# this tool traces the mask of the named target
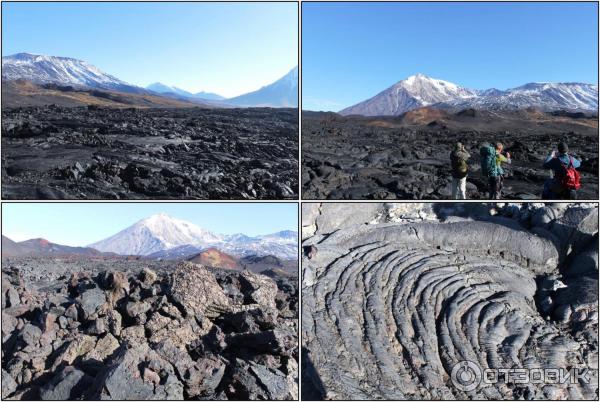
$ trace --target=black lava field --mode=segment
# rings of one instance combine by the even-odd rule
[[[532,110],[506,111],[502,112],[466,110],[453,113],[425,108],[409,112],[402,117],[344,117],[331,113],[304,112],[302,130],[302,180],[303,199],[449,199],[451,195],[450,153],[457,141],[463,143],[471,155],[467,180],[467,198],[472,199],[488,199],[486,181],[480,173],[479,148],[483,142],[502,142],[513,158],[512,165],[507,167],[502,199],[540,199],[545,179],[550,177],[551,172],[542,168],[543,161],[560,141],[566,141],[574,156],[582,160],[579,199],[596,199],[598,195],[598,117],[581,114],[554,112],[548,113]]]
[[[267,276],[246,271],[216,269],[186,262],[167,262],[26,257],[2,259],[2,399],[24,400],[292,400],[298,397],[298,293],[297,276]]]
[[[71,108],[50,105],[38,107],[2,108],[2,196],[6,199],[290,199],[298,197],[298,126],[297,109],[252,108],[248,109],[143,109],[137,108],[119,109],[94,106]]]

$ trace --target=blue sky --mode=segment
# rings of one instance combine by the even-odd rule
[[[64,2],[10,3],[3,2],[2,7],[2,42],[3,56],[21,52],[71,57],[85,60],[106,72],[132,84],[144,86],[157,81],[193,92],[205,91],[214,92],[229,97],[255,90],[280,78],[298,64],[298,6],[293,3],[103,3]]]
[[[598,69],[598,42],[597,3],[333,3],[302,3],[302,86],[303,108],[309,110],[338,110],[369,98],[408,76],[421,73],[474,89],[498,88],[505,89],[531,82],[576,82],[597,83]]]
[[[251,236],[272,233],[283,230],[298,230],[297,215],[297,204],[291,203],[3,203],[2,208],[2,234],[16,241],[20,241],[33,238],[44,238],[55,243],[74,246],[84,246],[112,235],[142,219],[153,214],[164,212],[176,218],[185,220],[217,233],[226,234],[243,233]]]

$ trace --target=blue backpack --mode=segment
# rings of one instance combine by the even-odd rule
[[[481,172],[484,177],[494,177],[498,176],[498,170],[496,162],[496,152],[494,147],[489,145],[485,145],[480,148],[481,164]]]

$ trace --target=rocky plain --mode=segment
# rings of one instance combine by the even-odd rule
[[[93,105],[80,107],[44,106],[2,107],[2,198],[7,199],[290,199],[298,197],[298,126],[297,109],[250,108],[246,109],[166,108],[116,108]]]
[[[596,400],[598,396],[598,204],[489,203],[380,203],[358,204],[304,203],[302,214],[302,400],[361,400]],[[558,381],[538,374],[544,370],[578,370]],[[525,381],[511,370],[537,370],[537,375],[526,372],[533,380]],[[496,370],[497,376],[482,377],[483,370]]]
[[[473,109],[453,110],[420,108],[396,117],[343,116],[333,113],[303,112],[302,139],[302,175],[303,199],[451,199],[451,186],[450,153],[457,142],[463,143],[470,155],[467,183],[467,197],[471,199],[488,199],[486,179],[481,176],[479,149],[483,142],[493,143],[501,142],[512,157],[512,164],[506,167],[503,199],[540,199],[544,181],[550,177],[550,172],[541,168],[545,158],[562,140],[567,142],[573,155],[583,161],[580,169],[582,186],[578,198],[589,200],[598,198],[598,113],[544,112],[532,108],[517,110],[477,110]]]
[[[264,275],[248,271],[219,269],[183,261],[158,261],[116,258],[46,257],[21,256],[2,260],[2,399],[15,400],[101,400],[195,399],[242,400],[297,400],[299,371],[298,329],[298,277],[270,270]]]

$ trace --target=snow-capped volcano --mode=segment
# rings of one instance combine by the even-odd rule
[[[213,247],[230,254],[238,256],[253,255],[274,255],[281,258],[297,258],[297,231],[293,237],[288,231],[262,236],[251,237],[240,234],[227,236],[215,233],[188,222],[160,213],[139,221],[131,226],[112,236],[88,246],[100,251],[108,251],[124,255],[139,255],[146,256],[151,255],[156,258],[167,256],[183,256],[196,253],[206,248]]]
[[[296,66],[284,76],[271,84],[267,85],[256,91],[225,100],[226,104],[248,107],[260,107],[264,106],[271,107],[298,107],[298,67]]]
[[[13,55],[2,57],[2,80],[9,80],[23,79],[38,84],[45,84],[52,83],[61,85],[82,86],[95,88],[120,90],[128,92],[144,91],[104,72],[92,65],[82,60],[72,58],[30,54],[26,53],[19,53]]]
[[[139,221],[133,225],[110,237],[89,246],[100,251],[110,251],[125,255],[146,255],[151,253],[184,245],[206,246],[222,242],[222,237],[190,223],[161,213],[149,217]]]
[[[598,111],[598,85],[579,83],[531,83],[515,88],[504,90],[493,89],[475,90],[465,88],[450,82],[431,78],[422,74],[418,74],[401,81],[373,97],[367,100],[342,110],[338,113],[345,115],[355,114],[368,116],[389,115],[400,115],[408,111],[427,106],[438,108],[456,107],[461,108],[494,109],[515,109],[533,107],[547,111],[557,110],[561,109],[594,111]]]
[[[397,83],[373,97],[360,103],[340,111],[340,114],[345,115],[357,114],[366,116],[389,115],[399,115],[407,111],[426,106],[442,102],[446,102],[461,99],[468,99],[478,96],[475,91],[462,87],[450,82],[428,77],[422,74],[417,74]]]

